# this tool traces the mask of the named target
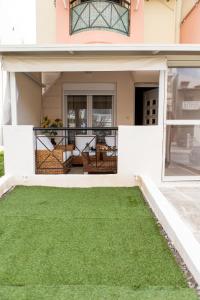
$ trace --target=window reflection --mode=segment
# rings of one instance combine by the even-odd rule
[[[183,125],[167,125],[166,144],[166,154],[165,171],[165,175],[170,176],[189,176],[200,175],[200,126],[196,126],[190,125],[187,126]]]
[[[168,74],[168,83],[167,106],[167,119],[190,120],[195,119],[200,119],[200,68],[170,68]]]
[[[67,109],[68,115],[67,113],[68,126],[71,128],[79,127],[78,128],[84,127],[82,128],[87,127],[87,97],[85,96],[68,96],[68,105]]]
[[[93,127],[111,127],[112,125],[112,96],[93,96],[93,111],[92,115],[93,121]]]

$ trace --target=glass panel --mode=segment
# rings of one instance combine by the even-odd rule
[[[112,125],[112,96],[93,96],[93,104],[92,119],[92,123],[93,127],[111,127]]]
[[[200,126],[186,125],[188,126],[182,125],[167,125],[166,146],[166,150],[165,173],[166,176],[191,176],[200,175]]]
[[[87,127],[87,97],[85,96],[68,96],[67,99],[67,121],[68,127],[72,128],[79,127],[79,128],[84,127],[82,128]]]
[[[111,127],[112,125],[112,96],[93,96],[92,115],[92,126],[95,127]],[[105,130],[107,131],[98,130],[100,131],[95,130],[93,133],[98,135],[98,143],[105,143],[105,135],[109,135],[111,134],[111,130]]]
[[[200,68],[170,68],[168,74],[168,83],[167,106],[167,119],[173,119],[192,120],[200,119]]]

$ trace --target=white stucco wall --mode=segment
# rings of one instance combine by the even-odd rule
[[[75,175],[71,174],[59,175],[35,175],[35,169],[34,164],[35,160],[33,128],[32,126],[4,126],[5,152],[5,171],[7,175],[17,176],[16,183],[17,184],[57,186],[69,187],[110,186],[131,186],[136,185],[135,176],[142,175],[149,176],[154,182],[159,184],[161,182],[162,164],[162,135],[163,133],[162,126],[119,126],[119,130],[118,134],[119,138],[118,143],[118,173],[113,175]]]
[[[16,73],[16,81],[18,89],[18,95],[17,110],[17,114],[18,124],[21,125],[31,125],[38,126],[40,125],[41,115],[41,106],[42,90],[41,86],[40,86],[28,77],[22,73]]]
[[[34,149],[33,126],[14,126],[6,125],[3,127],[4,147],[4,157],[5,175],[21,175],[26,176],[34,174],[35,166]]]
[[[118,173],[122,176],[126,176],[127,178],[131,176],[145,175],[150,177],[154,182],[159,184],[161,182],[162,172],[162,165],[163,159],[162,155],[163,149],[163,126],[119,126],[119,142],[118,157],[119,155],[118,164]]]

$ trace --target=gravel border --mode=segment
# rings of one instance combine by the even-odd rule
[[[187,267],[187,266],[183,260],[179,253],[176,249],[173,243],[168,236],[163,227],[155,215],[151,207],[150,207],[148,202],[143,194],[141,190],[140,190],[143,196],[144,200],[152,215],[158,227],[161,234],[165,239],[171,252],[175,258],[176,261],[183,273],[185,277],[189,288],[196,290],[197,295],[199,298],[200,300],[200,284],[199,286],[191,273]]]

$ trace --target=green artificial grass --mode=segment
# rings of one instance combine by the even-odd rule
[[[0,177],[4,175],[4,156],[3,152],[0,152]]]
[[[197,299],[195,292],[187,287],[186,281],[158,228],[148,208],[144,202],[139,188],[110,188],[70,189],[35,187],[17,187],[0,201],[0,299],[62,299],[114,299],[153,300],[193,300]]]

